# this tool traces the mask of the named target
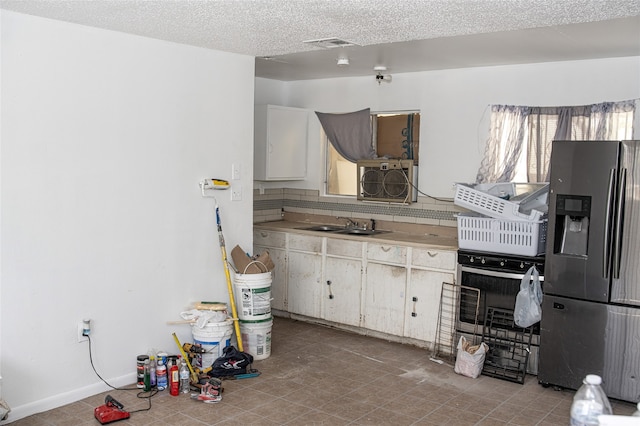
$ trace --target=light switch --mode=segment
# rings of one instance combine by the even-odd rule
[[[241,167],[239,163],[233,163],[232,166],[232,180],[240,180],[241,176]]]

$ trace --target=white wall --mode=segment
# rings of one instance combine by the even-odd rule
[[[579,105],[640,98],[640,57],[596,60],[549,63],[394,74],[391,83],[376,84],[374,76],[354,78],[340,78],[282,83],[282,93],[286,93],[285,105],[326,112],[347,112],[369,107],[374,111],[403,110],[421,110],[419,187],[422,191],[438,197],[452,197],[454,182],[473,182],[479,167],[489,129],[490,104],[502,104],[540,106]],[[280,186],[310,189],[321,189],[323,184],[320,159],[323,147],[318,138],[309,141],[309,177],[308,181],[279,183]],[[282,99],[266,96],[270,93],[259,88],[270,83],[263,79],[256,79],[256,103],[278,103]],[[318,123],[314,114],[312,122]]]
[[[254,57],[224,53],[1,11],[2,34],[1,113],[1,264],[0,268],[2,397],[12,406],[11,420],[106,390],[90,367],[87,343],[77,343],[77,324],[84,316],[93,320],[93,359],[99,374],[117,386],[134,382],[136,356],[152,348],[178,352],[170,333],[176,331],[182,341],[192,338],[188,325],[168,326],[167,321],[180,319],[179,314],[197,300],[229,301],[215,222],[213,198],[202,199],[198,183],[204,176],[231,179],[231,163],[241,164],[242,178],[232,184],[243,186],[243,201],[230,202],[230,191],[217,191],[227,248],[251,247],[253,142]]]

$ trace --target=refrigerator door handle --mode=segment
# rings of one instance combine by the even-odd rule
[[[618,187],[617,195],[616,212],[613,251],[612,255],[613,261],[613,279],[619,279],[620,275],[620,271],[622,247],[622,237],[624,216],[626,181],[626,169],[622,168],[620,171],[620,177]]]
[[[605,216],[604,232],[603,245],[604,243],[603,252],[603,278],[607,279],[609,278],[610,262],[611,258],[610,253],[611,241],[611,230],[610,232],[611,223],[612,207],[614,203],[615,187],[615,169],[610,169],[608,185],[607,198]]]

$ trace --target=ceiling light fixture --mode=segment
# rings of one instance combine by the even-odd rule
[[[338,66],[348,66],[350,63],[348,58],[338,58],[337,63]]]

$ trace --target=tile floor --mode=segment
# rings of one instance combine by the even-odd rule
[[[206,404],[192,400],[186,395],[174,397],[163,391],[152,398],[150,410],[132,414],[130,419],[116,424],[127,425],[392,425],[568,425],[573,392],[540,387],[534,376],[527,376],[523,385],[484,376],[472,379],[455,374],[451,365],[430,362],[428,352],[423,349],[277,317],[272,330],[273,344],[270,358],[253,363],[261,377],[224,382],[223,400],[216,404]],[[13,426],[78,425],[100,425],[93,416],[93,408],[103,404],[105,395],[109,394],[124,404],[126,410],[131,411],[147,407],[149,401],[136,398],[137,391],[109,391],[72,404],[16,421]],[[612,400],[614,414],[629,415],[636,409],[632,404]]]

